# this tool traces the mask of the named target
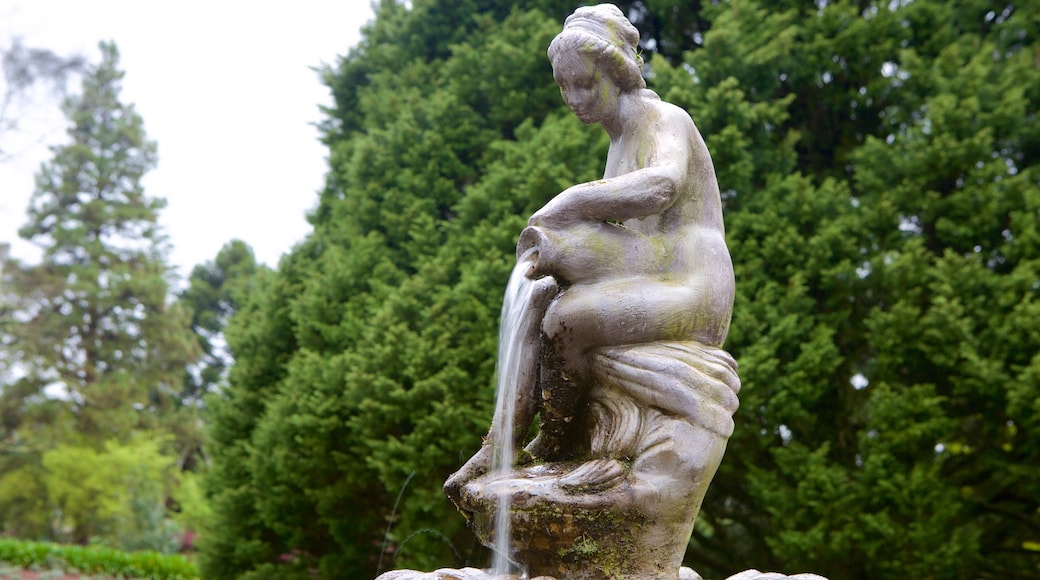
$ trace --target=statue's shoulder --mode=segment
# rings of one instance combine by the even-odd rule
[[[653,107],[659,120],[659,125],[685,145],[687,152],[691,154],[691,158],[700,162],[710,163],[710,156],[703,137],[690,113],[685,109],[674,104],[658,99]],[[714,183],[714,170],[712,169],[712,180]]]
[[[653,91],[645,90],[644,93],[647,93],[644,103],[647,108],[661,125],[673,130],[678,129],[682,129],[688,132],[698,133],[697,129],[693,120],[688,111],[672,103],[660,99]]]

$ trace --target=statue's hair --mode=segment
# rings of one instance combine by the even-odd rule
[[[626,92],[645,88],[646,84],[641,74],[642,60],[637,53],[639,37],[638,31],[617,7],[611,4],[601,4],[596,6],[579,8],[566,19],[563,31],[553,39],[548,49],[549,60],[554,64],[561,54],[571,51],[593,55],[598,65],[602,67],[621,90]]]

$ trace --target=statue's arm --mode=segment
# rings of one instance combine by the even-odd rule
[[[575,185],[561,192],[530,218],[529,225],[562,227],[584,221],[628,220],[634,218],[642,218],[664,212],[676,202],[687,179],[690,153],[687,146],[676,134],[654,135],[646,153],[643,168],[613,177]]]
[[[560,193],[530,218],[529,225],[539,226],[564,226],[583,221],[627,220],[661,213],[674,203],[678,189],[677,183],[668,168],[654,167],[643,169],[617,177],[578,184]]]

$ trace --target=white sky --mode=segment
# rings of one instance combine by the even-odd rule
[[[21,37],[25,46],[51,49],[61,55],[79,51],[95,64],[100,58],[97,42],[114,39],[119,49],[124,77],[122,98],[141,114],[148,137],[158,143],[159,163],[144,179],[146,194],[168,200],[160,219],[173,247],[170,261],[185,279],[194,265],[213,259],[225,242],[238,237],[252,246],[260,261],[273,265],[311,230],[304,216],[315,204],[324,179],[327,151],[312,124],[322,118],[317,106],[330,103],[328,92],[310,67],[333,62],[360,41],[360,28],[373,17],[369,0],[267,2],[238,0],[157,2],[125,0],[0,0],[0,46],[9,47],[12,37]],[[19,150],[17,158],[0,163],[0,242],[11,242],[13,256],[36,262],[40,252],[17,236],[17,229],[24,224],[36,170],[50,155],[46,145],[64,142],[64,119],[56,103],[36,102],[21,119],[19,133],[0,135],[4,151]]]

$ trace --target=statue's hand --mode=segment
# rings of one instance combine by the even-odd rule
[[[528,226],[545,227],[552,227],[558,225],[557,221],[554,217],[553,212],[547,210],[548,206],[546,206],[532,214],[528,221]]]
[[[571,203],[575,196],[574,191],[576,187],[572,186],[557,195],[529,218],[528,225],[533,226],[556,228],[564,227],[579,220]]]
[[[559,484],[567,493],[592,493],[602,491],[616,486],[623,482],[627,473],[626,467],[614,458],[601,458],[586,462],[560,478]]]

